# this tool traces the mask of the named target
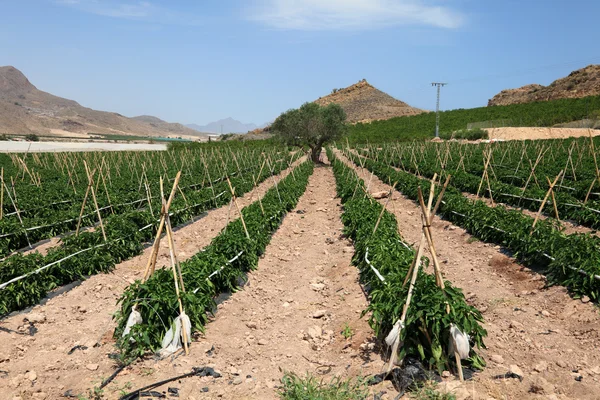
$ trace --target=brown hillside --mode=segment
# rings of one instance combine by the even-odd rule
[[[349,122],[367,122],[373,120],[378,120],[387,119],[400,116],[415,115],[424,112],[392,97],[369,84],[365,79],[346,88],[340,89],[329,95],[320,98],[314,102],[322,106],[332,103],[337,103],[345,110]]]
[[[146,117],[128,118],[116,113],[98,111],[84,107],[74,101],[58,97],[39,90],[16,68],[10,66],[0,67],[0,133],[10,133],[15,134],[32,133],[48,135],[86,135],[90,133],[117,134],[122,134],[142,136],[162,136],[202,137],[206,135],[179,124],[168,123],[154,117]]]
[[[503,90],[488,101],[488,106],[516,104],[552,100],[564,98],[577,98],[598,95],[600,95],[600,65],[590,65],[586,67],[572,72],[566,77],[557,80],[553,82],[548,86],[544,86],[536,84],[527,85],[520,88],[514,89]]]

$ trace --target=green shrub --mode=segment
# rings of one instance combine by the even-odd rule
[[[29,134],[25,136],[25,139],[28,141],[36,142],[40,140],[39,139],[38,135],[34,134]]]
[[[487,131],[480,128],[473,129],[468,129],[458,130],[454,132],[450,133],[443,133],[439,136],[443,139],[461,139],[470,140],[487,139],[489,136]]]

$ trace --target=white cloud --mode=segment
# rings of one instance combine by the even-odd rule
[[[424,25],[442,28],[458,28],[464,21],[464,16],[459,12],[443,6],[432,5],[431,1],[419,0],[263,0],[251,9],[248,18],[273,28],[287,30],[343,30],[370,29],[398,25]]]
[[[160,23],[182,25],[199,25],[201,20],[192,15],[181,13],[158,6],[148,1],[132,0],[53,0],[56,4],[73,8],[88,13],[107,17],[128,19]]]

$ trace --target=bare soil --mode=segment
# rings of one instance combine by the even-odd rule
[[[572,137],[588,137],[591,131],[592,136],[600,135],[600,130],[592,130],[585,128],[564,128],[542,127],[500,127],[498,128],[491,128],[485,129],[489,134],[489,139],[516,140],[526,140],[549,139],[558,139]]]
[[[481,351],[488,364],[486,369],[474,378],[456,389],[457,398],[488,399],[538,399],[547,398],[570,399],[598,399],[600,391],[600,353],[594,350],[600,348],[600,317],[597,306],[571,298],[563,286],[546,287],[545,277],[520,265],[501,247],[480,242],[461,228],[435,218],[432,228],[438,256],[442,263],[444,277],[463,290],[468,302],[482,311],[488,335],[485,341],[487,348]],[[413,245],[420,240],[421,231],[420,211],[416,204],[395,191],[386,209],[396,215],[401,235]],[[517,365],[524,374],[524,379],[496,379],[495,376],[507,373],[511,365]],[[387,191],[391,188],[374,176],[369,187],[372,192]],[[356,168],[367,182],[370,178],[370,172]],[[339,152],[339,157],[350,164]]]

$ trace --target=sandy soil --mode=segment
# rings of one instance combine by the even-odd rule
[[[489,399],[598,399],[600,391],[600,353],[594,350],[600,347],[600,318],[596,305],[572,299],[563,287],[558,286],[545,288],[545,277],[521,266],[500,247],[478,241],[461,228],[454,226],[443,220],[436,219],[432,225],[434,239],[445,278],[464,290],[468,302],[483,312],[488,336],[485,341],[488,348],[481,351],[488,364],[487,368],[472,381],[464,384],[457,389],[457,398]],[[395,191],[387,207],[396,216],[402,236],[413,245],[420,240],[420,212],[415,203]],[[496,375],[507,373],[511,365],[517,365],[525,375],[522,382],[517,379],[494,379]],[[391,188],[374,176],[369,189],[373,192],[387,190]],[[370,177],[370,172],[365,171],[366,182]]]
[[[158,151],[167,149],[167,144],[149,144],[137,143],[133,144],[109,143],[103,143],[99,142],[95,143],[75,142],[28,142],[0,141],[0,153],[25,152],[39,152],[94,151],[149,151],[154,150]]]
[[[582,128],[563,128],[541,127],[500,127],[498,128],[492,128],[484,129],[488,131],[490,139],[516,140],[553,139],[572,137],[577,137],[588,136],[590,131],[593,136],[600,135],[600,130],[593,130]]]
[[[46,304],[34,307],[31,311],[17,314],[0,321],[0,328],[12,330],[13,332],[0,331],[0,370],[6,373],[0,373],[0,398],[45,399],[58,399],[67,390],[72,389],[74,393],[87,395],[87,391],[113,372],[115,364],[108,358],[108,354],[115,352],[111,335],[115,325],[111,315],[117,310],[116,301],[127,285],[142,277],[151,249],[147,248],[141,255],[117,265],[113,273],[94,275],[73,289],[51,299]],[[237,218],[235,207],[226,206],[208,212],[205,217],[176,231],[174,237],[178,258],[183,261],[210,243],[230,219]],[[266,192],[273,184],[273,180],[269,179],[258,186],[256,194],[249,193],[238,199],[239,207],[244,207]],[[158,266],[168,265],[169,260],[166,238],[162,238]],[[28,324],[31,320],[38,331],[34,336],[27,335]],[[87,346],[85,350],[76,350],[71,354],[67,353],[77,345]],[[287,176],[289,169],[282,172],[277,179]],[[108,398],[117,398],[118,394],[112,393]],[[293,165],[304,161],[304,156]]]

